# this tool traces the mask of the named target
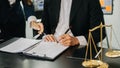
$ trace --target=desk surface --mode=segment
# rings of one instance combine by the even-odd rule
[[[82,63],[83,59],[73,58],[72,59],[68,58],[69,55],[70,57],[75,48],[73,47],[71,48],[70,48],[63,53],[59,56],[53,61],[44,60],[39,58],[30,57],[19,54],[12,54],[0,52],[0,68],[84,68],[82,65]],[[105,57],[102,59],[105,59],[103,60],[109,64],[109,68],[120,68],[120,58],[109,58]],[[4,45],[3,43],[1,46]],[[10,40],[9,42],[11,42]],[[5,44],[7,44],[6,42]]]

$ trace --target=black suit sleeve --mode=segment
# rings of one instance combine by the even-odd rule
[[[101,9],[101,7],[99,1],[100,0],[89,0],[89,9],[90,23],[90,29],[95,28],[93,27],[99,26],[102,22],[103,26],[105,23],[104,22],[103,13]],[[93,33],[92,31],[92,35],[94,39],[95,43],[101,42],[100,41],[100,29],[95,30]],[[104,39],[106,35],[105,30],[105,28],[103,28],[102,31],[103,32],[102,35],[103,35],[102,39]],[[86,35],[86,39],[88,39],[88,35]]]
[[[49,18],[49,14],[48,10],[49,6],[48,8],[49,4],[49,0],[44,0],[44,8],[42,18],[42,22],[44,26],[44,31],[46,34],[50,34],[51,33],[50,29]]]

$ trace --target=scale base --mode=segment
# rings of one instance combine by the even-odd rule
[[[112,50],[105,53],[107,54],[104,54],[108,57],[120,57],[120,51],[114,50]]]
[[[87,60],[89,61],[85,61],[81,64],[85,67],[94,68],[94,67],[97,68],[108,68],[110,66],[108,64],[103,62],[99,60]]]

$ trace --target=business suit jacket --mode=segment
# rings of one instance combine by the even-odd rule
[[[99,1],[100,0],[73,0],[71,9],[70,14],[70,20],[69,25],[71,28],[71,30],[75,37],[76,36],[85,36],[86,39],[88,39],[88,35],[89,29],[94,28],[96,26],[100,25],[101,21],[104,25],[103,13],[100,6]],[[61,0],[45,0],[44,3],[44,9],[42,22],[43,22],[45,28],[45,32],[48,34],[52,34],[50,33],[54,34],[59,20],[60,10]],[[100,31],[99,29],[93,32],[93,38],[95,39],[95,43],[98,43],[100,40]],[[105,36],[105,29],[103,29],[103,39]],[[62,26],[61,27],[62,29]]]
[[[25,37],[25,19],[27,19],[27,17],[33,14],[34,14],[33,5],[30,6],[28,5],[23,1],[22,1],[24,6],[25,14],[24,16],[22,9],[20,5],[20,1],[22,0],[16,0],[16,1],[11,7],[8,0],[0,0],[0,28],[2,32],[1,34],[2,36],[1,37],[5,40],[7,40],[14,37]]]

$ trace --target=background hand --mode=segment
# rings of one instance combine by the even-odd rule
[[[44,29],[44,27],[42,23],[38,23],[34,21],[32,21],[30,25],[33,29],[38,30],[38,33],[41,34],[43,33]]]

